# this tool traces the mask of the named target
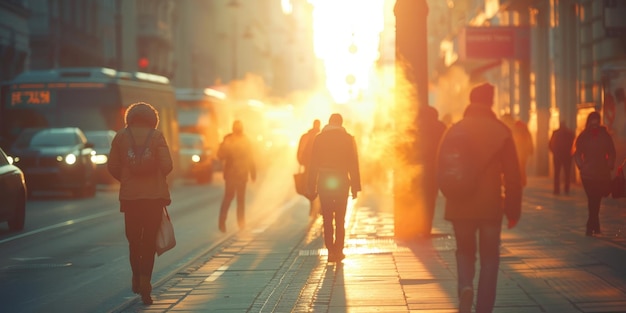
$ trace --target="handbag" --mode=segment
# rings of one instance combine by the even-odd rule
[[[623,165],[617,169],[616,176],[612,179],[611,184],[611,194],[612,198],[621,198],[626,197],[626,179],[624,175],[623,169]]]
[[[308,194],[307,185],[307,176],[305,172],[300,167],[300,171],[297,173],[293,174],[296,192],[301,195],[305,196],[308,200],[312,200],[316,197],[313,197],[313,199],[311,199],[311,195]]]
[[[164,208],[163,206],[161,223],[157,233],[156,242],[156,252],[158,256],[159,256],[175,247],[176,245],[176,241],[174,233],[174,229],[169,215],[165,206]]]

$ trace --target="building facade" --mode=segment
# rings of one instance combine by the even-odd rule
[[[30,52],[29,41],[30,31],[29,33],[28,20],[31,11],[27,7],[25,1],[15,0],[11,1],[0,1],[0,80],[9,80],[25,69],[27,58]]]
[[[471,86],[482,81],[488,81],[497,87],[496,114],[501,115],[508,113],[528,124],[534,138],[535,152],[527,170],[530,174],[547,175],[551,172],[550,154],[548,150],[548,140],[561,119],[571,128],[581,131],[588,113],[594,110],[601,111],[618,147],[618,161],[626,157],[626,116],[624,101],[626,49],[626,25],[619,16],[626,14],[623,1],[565,0],[460,0],[450,2],[450,33],[442,39],[440,54],[443,76],[453,68],[461,68],[467,76],[467,84],[460,88],[459,96],[466,96]],[[483,55],[476,51],[478,43],[495,54]],[[507,50],[498,40],[510,43],[516,48],[512,51]],[[616,104],[605,106],[607,95],[613,98]],[[458,7],[466,14],[459,18]],[[472,31],[473,38],[466,36]]]

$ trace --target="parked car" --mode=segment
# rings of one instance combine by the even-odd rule
[[[8,222],[9,230],[14,231],[23,230],[25,222],[25,215],[27,192],[25,180],[23,172],[13,164],[12,158],[9,158],[0,147],[0,222]]]
[[[213,170],[214,155],[210,148],[205,141],[202,135],[195,133],[180,133],[180,138],[181,148],[180,152],[181,160],[181,167],[183,175],[183,178],[190,178],[194,179],[199,183],[208,183],[212,181],[214,169]]]
[[[82,130],[76,127],[68,127],[64,128],[29,128],[22,131],[9,151],[9,156],[13,157],[14,164],[24,172],[29,194],[35,191],[46,190],[61,191],[68,190],[78,197],[84,196],[91,197],[95,195],[96,189],[96,178],[95,173],[96,167],[92,160],[92,156],[95,155],[94,145],[88,142]]]
[[[107,167],[108,159],[112,141],[116,134],[116,132],[112,130],[99,130],[97,131],[85,131],[84,133],[88,142],[93,143],[94,147],[95,153],[92,157],[92,161],[96,166],[96,172],[97,182],[101,184],[113,184],[118,182],[109,172]]]

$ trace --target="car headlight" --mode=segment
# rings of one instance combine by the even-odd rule
[[[76,155],[72,154],[67,154],[64,159],[66,164],[71,165],[75,164],[77,160],[77,159]]]
[[[200,162],[200,158],[201,159],[199,155],[195,154],[191,156],[191,160],[196,163]]]
[[[7,159],[10,165],[11,163],[11,165],[18,161],[20,159],[16,157],[15,160],[13,157],[9,156],[7,156]]]
[[[102,164],[106,164],[108,160],[108,157],[105,155],[100,155],[96,154],[91,156],[91,159],[93,163],[98,165]]]

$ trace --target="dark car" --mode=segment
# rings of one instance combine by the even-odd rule
[[[7,157],[4,151],[0,148],[0,222],[8,222],[9,229],[12,231],[18,231],[23,230],[25,221],[25,212],[27,191],[23,172],[17,167],[12,164],[12,158]]]
[[[180,139],[181,147],[180,152],[182,173],[184,178],[190,178],[194,179],[199,183],[208,183],[212,181],[214,168],[213,170],[214,157],[213,153],[201,134],[194,133],[180,133]]]
[[[92,160],[94,154],[93,144],[88,142],[82,130],[73,126],[64,128],[30,128],[22,131],[9,151],[9,155],[13,157],[14,163],[24,172],[29,194],[34,191],[46,190],[51,191],[70,191],[77,197],[86,196],[91,197],[95,195],[96,189],[96,178],[95,173],[96,167]]]
[[[109,172],[107,168],[107,164],[112,141],[116,134],[116,132],[112,130],[100,130],[96,131],[85,131],[84,133],[88,141],[94,145],[95,154],[91,157],[96,166],[96,172],[97,182],[101,184],[113,184],[118,182]]]

